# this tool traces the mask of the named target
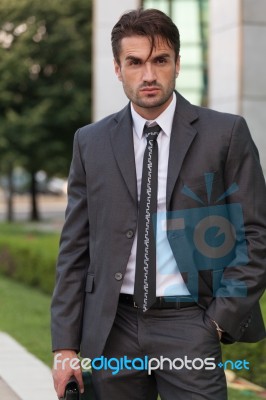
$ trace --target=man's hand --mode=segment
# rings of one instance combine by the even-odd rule
[[[84,386],[82,376],[82,372],[80,367],[80,363],[76,352],[72,350],[61,350],[54,352],[54,363],[52,373],[53,375],[54,385],[57,395],[59,398],[64,396],[65,390],[66,385],[70,377],[74,376],[78,383],[80,392],[83,393],[84,391]]]

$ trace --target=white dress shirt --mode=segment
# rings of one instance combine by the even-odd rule
[[[174,93],[173,99],[169,106],[160,116],[156,118],[156,123],[160,126],[162,130],[159,134],[157,141],[158,145],[158,180],[157,227],[156,250],[156,264],[157,268],[156,281],[156,296],[190,295],[181,275],[171,249],[167,238],[166,225],[166,194],[167,174],[169,154],[170,141],[172,126],[176,104],[176,96]],[[133,121],[133,135],[135,158],[138,198],[140,202],[141,183],[144,152],[146,147],[147,141],[143,133],[144,124],[155,122],[153,121],[148,121],[143,118],[136,112],[131,103],[131,110]],[[137,231],[136,233],[131,252],[121,290],[121,293],[134,294],[134,288],[136,259],[137,241]]]

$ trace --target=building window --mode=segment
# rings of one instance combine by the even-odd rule
[[[181,70],[176,85],[178,91],[190,101],[195,104],[206,106],[208,102],[207,96],[208,88],[208,62],[207,58],[208,42],[208,0],[143,0],[143,6],[145,9],[150,8],[157,8],[169,15],[173,20],[179,29],[181,42]]]

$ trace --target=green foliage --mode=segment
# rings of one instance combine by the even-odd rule
[[[55,279],[55,266],[58,249],[59,235],[52,233],[47,233],[31,230],[23,230],[22,226],[18,226],[11,227],[7,225],[1,225],[0,244],[0,272],[19,281],[40,289],[46,293],[52,293]]]
[[[259,385],[265,386],[266,368],[266,340],[264,339],[263,341],[256,343],[237,343],[230,345],[225,345],[222,347],[223,359],[224,361],[229,360],[235,361],[240,360],[245,360],[249,362],[249,370],[234,371],[239,376],[245,378],[250,381]],[[264,296],[263,304],[266,304],[266,297]]]
[[[253,392],[246,390],[241,390],[243,391],[230,389],[228,391],[228,400],[258,400],[262,398],[258,396]]]
[[[91,28],[92,13],[90,0],[19,0],[1,0],[0,7],[0,151],[1,169],[5,168],[6,160],[14,160],[31,171],[43,169],[50,173],[67,172],[72,149],[73,133],[80,126],[90,121],[90,109],[91,95],[90,91],[91,71],[90,57],[91,53]]]

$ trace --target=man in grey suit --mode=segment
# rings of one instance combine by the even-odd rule
[[[72,367],[78,353],[98,362],[93,365],[93,381],[97,399],[104,400],[124,399],[141,400],[155,400],[159,392],[161,399],[225,400],[227,396],[223,369],[218,367],[221,357],[220,340],[225,343],[240,341],[254,342],[265,338],[265,331],[258,301],[265,289],[266,273],[265,263],[266,231],[266,189],[257,151],[244,118],[193,106],[175,91],[175,82],[180,70],[179,31],[170,18],[160,11],[152,9],[131,11],[123,15],[112,30],[112,44],[116,74],[130,102],[124,109],[100,121],[82,128],[75,135],[72,162],[69,177],[68,203],[58,259],[56,284],[52,302],[52,328],[53,350],[55,354],[54,381],[58,396],[62,396],[67,381],[73,374],[83,390],[81,370]]]

